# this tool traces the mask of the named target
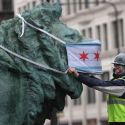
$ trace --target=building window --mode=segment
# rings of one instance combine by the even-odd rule
[[[41,3],[44,3],[44,0],[41,0]]]
[[[77,98],[79,99],[75,99],[73,103],[75,105],[81,105],[81,98]]]
[[[36,5],[36,1],[33,1],[32,4],[33,7],[37,6]]]
[[[12,0],[2,0],[2,9],[5,10],[10,10],[8,11],[13,10],[12,7]]]
[[[86,37],[86,31],[84,30],[82,30],[82,33],[83,37]]]
[[[99,5],[99,0],[95,0],[95,5]]]
[[[88,104],[92,104],[95,103],[95,90],[91,88],[87,88],[87,96],[88,94],[87,98],[88,96],[87,102],[88,100]]]
[[[24,6],[23,8],[24,12],[26,10],[26,6]]]
[[[66,96],[65,99],[65,106],[68,106],[68,96]]]
[[[85,8],[89,8],[89,0],[85,0]]]
[[[102,0],[102,2],[106,2],[106,0]]]
[[[104,80],[109,80],[109,72],[105,72],[101,75],[101,79]],[[102,100],[103,102],[107,101],[107,94],[103,93],[102,94]]]
[[[107,100],[107,94],[103,93],[102,94],[102,102],[106,102]]]
[[[77,10],[76,5],[77,7],[76,1],[77,0],[73,0],[73,12],[76,13],[76,8]]]
[[[21,13],[21,8],[18,8],[18,13]]]
[[[82,121],[76,121],[71,124],[73,125],[82,125]]]
[[[96,25],[96,29],[97,33],[96,31],[97,34],[96,35],[97,39],[101,40],[101,30],[99,24],[97,27]]]
[[[79,10],[83,9],[82,8],[82,0],[79,0],[78,6],[79,4]]]
[[[70,10],[70,0],[67,0],[67,14],[69,15],[71,13]]]
[[[121,43],[122,48],[124,45],[124,28],[123,19],[120,19],[119,22],[119,35],[118,33]]]
[[[104,33],[103,31],[104,38],[103,36],[104,40],[103,38],[105,49],[106,50],[108,50],[108,35],[107,24],[103,24],[103,29]]]
[[[54,3],[54,0],[52,0],[52,3]]]
[[[117,41],[117,36],[118,38],[117,34],[118,36],[116,29],[117,29],[117,25],[116,21],[113,21],[112,24],[112,32],[113,36],[114,46],[113,47],[117,48],[118,46],[118,42],[120,41]]]
[[[107,120],[100,120],[101,125],[108,125],[108,124]]]
[[[88,35],[91,39],[92,37],[92,28],[88,28]]]
[[[30,3],[27,3],[27,9],[30,10]]]
[[[97,125],[97,120],[95,119],[91,119],[87,120],[87,125]]]
[[[68,123],[59,123],[59,125],[68,125]]]

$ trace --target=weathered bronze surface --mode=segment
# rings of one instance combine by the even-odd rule
[[[51,118],[52,112],[54,108],[58,111],[62,111],[64,107],[65,103],[65,96],[68,95],[73,99],[78,98],[81,94],[82,90],[82,86],[75,78],[70,75],[66,74],[61,74],[53,72],[49,70],[43,69],[30,63],[18,58],[2,49],[0,49],[0,125],[42,125],[46,119]],[[24,33],[22,37],[20,37],[22,28],[22,21],[17,16],[15,18],[2,22],[0,26],[0,45],[1,45],[18,54],[34,61],[58,70],[64,71],[68,68],[67,59],[66,49],[65,45],[59,42],[45,34],[38,31],[25,24],[25,29]],[[24,12],[22,15],[26,21],[58,37],[66,42],[80,42],[81,38],[80,34],[75,30],[68,27],[59,19],[61,15],[61,6],[57,3],[52,5],[47,2],[42,5],[36,7],[29,11]]]

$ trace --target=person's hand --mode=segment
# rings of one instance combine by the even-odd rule
[[[72,73],[73,74],[77,77],[79,76],[79,74],[75,68],[71,67],[68,69],[68,73]]]

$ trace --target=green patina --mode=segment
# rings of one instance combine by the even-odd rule
[[[65,105],[65,98],[67,94],[73,99],[80,97],[82,90],[82,86],[75,78],[70,75],[66,74],[61,74],[53,72],[49,70],[42,69],[39,67],[22,60],[7,52],[0,48],[0,125],[42,125],[46,119],[51,118],[52,112],[54,108],[58,111],[62,111]],[[17,17],[2,22],[0,26],[0,44],[12,51],[20,55],[39,63],[46,65],[50,67],[61,71],[65,71],[68,67],[67,61],[67,57],[65,45],[59,42],[45,34],[38,31],[26,25],[25,26],[25,31],[22,37],[20,37],[21,33],[21,28],[22,24],[21,20]],[[22,15],[26,21],[36,25],[48,32],[58,37],[66,42],[77,42],[81,41],[81,37],[77,31],[68,27],[59,19],[61,15],[61,7],[58,2],[52,5],[46,2],[42,5],[38,6],[34,8],[30,11],[24,12]]]

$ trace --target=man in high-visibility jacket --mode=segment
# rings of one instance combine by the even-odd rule
[[[109,81],[106,81],[95,78],[96,77],[87,76],[81,73],[77,72],[75,68],[69,68],[68,72],[71,73],[73,73],[78,79],[80,81],[84,84],[88,86],[98,90],[109,94],[107,102],[108,112],[108,119],[109,125],[125,125],[125,53],[121,53],[117,55],[113,63],[114,64],[113,71],[113,79]]]

